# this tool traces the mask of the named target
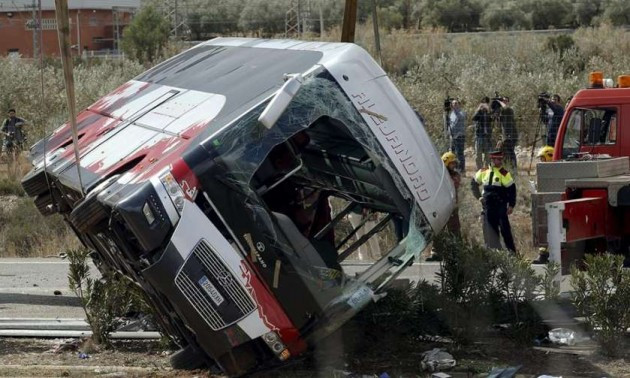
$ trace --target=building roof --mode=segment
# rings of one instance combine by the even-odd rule
[[[128,8],[139,8],[141,0],[68,0],[68,5],[69,9],[112,9],[113,7]],[[0,13],[26,11],[32,11],[33,5],[38,6],[38,0],[0,0]],[[55,0],[41,0],[42,10],[55,10]]]

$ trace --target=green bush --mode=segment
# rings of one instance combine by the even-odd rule
[[[542,320],[532,305],[535,301],[557,297],[558,283],[553,280],[558,270],[556,265],[549,265],[544,275],[540,276],[532,269],[530,261],[506,251],[490,250],[479,244],[465,238],[458,238],[446,233],[441,233],[435,238],[433,248],[443,259],[439,275],[442,320],[447,325],[452,336],[460,343],[468,343],[474,340],[492,324],[507,324],[506,335],[517,342],[528,343],[544,331]]]
[[[440,291],[442,299],[443,319],[455,340],[460,343],[466,344],[474,340],[493,323],[491,305],[497,297],[497,292],[494,284],[497,276],[497,265],[500,252],[494,251],[474,243],[470,243],[465,239],[455,237],[449,233],[443,232],[434,239],[433,249],[443,259],[438,275],[440,282]]]
[[[562,35],[552,36],[548,37],[545,46],[546,49],[555,53],[558,53],[562,57],[567,50],[574,47],[575,43],[573,39],[570,35],[560,34]]]
[[[586,255],[583,271],[573,266],[571,272],[572,300],[578,311],[585,319],[590,328],[596,332],[597,339],[602,349],[603,353],[609,356],[618,356],[625,353],[624,340],[626,331],[630,326],[630,271],[623,267],[623,256],[607,254]]]
[[[110,334],[120,325],[119,318],[133,311],[141,310],[145,311],[149,308],[144,301],[143,293],[128,279],[115,272],[103,272],[102,278],[96,279],[90,277],[90,271],[88,261],[90,250],[82,248],[68,250],[66,254],[70,263],[68,277],[70,289],[80,298],[89,325],[92,331],[92,341],[99,345],[110,346]]]
[[[378,343],[387,338],[397,338],[404,344],[428,336],[450,337],[459,345],[467,345],[476,341],[494,325],[501,324],[505,336],[517,343],[530,344],[532,340],[545,332],[547,328],[536,310],[538,303],[544,308],[547,300],[556,300],[559,292],[558,282],[554,280],[558,271],[558,264],[549,264],[542,276],[536,274],[529,262],[506,251],[490,250],[472,241],[443,232],[436,236],[433,242],[433,249],[443,259],[436,284],[424,280],[413,286],[403,286],[389,291],[386,297],[369,306],[353,319],[351,327],[360,327],[353,334],[361,333],[364,345]]]

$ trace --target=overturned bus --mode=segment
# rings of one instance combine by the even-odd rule
[[[217,367],[231,376],[276,366],[309,349],[368,304],[385,295],[388,285],[421,254],[434,234],[444,226],[454,204],[455,188],[424,128],[422,118],[411,108],[380,67],[364,50],[354,44],[222,38],[202,43],[154,67],[97,101],[77,116],[79,144],[73,147],[70,126],[65,124],[30,149],[33,167],[21,183],[43,214],[62,213],[83,244],[94,251],[99,269],[115,270],[130,278],[144,291],[165,333],[182,348],[170,358],[174,368]],[[358,274],[346,271],[344,262],[369,238],[377,238],[394,223],[399,233],[393,244]],[[357,209],[378,219],[356,236],[368,221],[349,228],[344,216]],[[80,157],[79,165],[73,156],[75,147]]]

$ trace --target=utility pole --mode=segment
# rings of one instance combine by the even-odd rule
[[[166,18],[170,23],[170,35],[176,38],[183,36],[189,31],[188,20],[188,11],[189,5],[186,0],[164,0],[163,13]]]
[[[36,0],[32,0],[32,26],[33,36],[32,34],[33,41],[32,46],[33,44],[33,58],[37,58],[39,49],[39,41],[38,32],[39,28],[38,26],[37,11]]]
[[[319,0],[319,10],[320,28],[320,39],[323,40],[324,32],[324,23],[322,7],[322,2],[325,0]]]
[[[300,0],[289,0],[289,7],[285,15],[285,37],[295,36],[299,39],[300,19],[300,12],[299,14],[300,6]]]
[[[356,22],[357,10],[357,0],[346,0],[344,14],[342,29],[341,42],[354,42]]]
[[[77,9],[76,18],[77,38],[77,53],[80,58],[81,56],[82,49],[81,40],[81,31],[80,33],[81,28],[80,23],[80,9]]]
[[[378,16],[377,12],[378,6],[378,0],[372,0],[373,6],[373,12],[372,12],[374,32],[375,43],[375,47],[377,56],[377,60],[382,67],[382,58],[381,53],[380,38],[378,22]]]
[[[309,23],[308,23],[311,17],[311,4],[310,0],[305,0],[303,1],[307,4],[302,4],[300,12],[300,17],[302,28],[302,34],[303,34],[309,31],[310,27]]]

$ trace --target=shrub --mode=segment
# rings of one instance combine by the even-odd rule
[[[570,35],[560,34],[562,35],[552,36],[548,37],[545,46],[546,49],[555,53],[558,53],[562,57],[566,51],[574,47],[575,43],[573,39]]]
[[[461,343],[465,344],[473,340],[492,323],[492,317],[491,304],[496,294],[494,283],[497,275],[497,264],[500,252],[491,250],[462,238],[455,237],[449,233],[443,232],[435,238],[433,246],[434,251],[443,258],[438,275],[440,282],[440,292],[442,297],[443,319],[455,340]]]
[[[624,352],[623,341],[626,331],[630,326],[630,271],[623,268],[623,256],[607,254],[599,255],[586,255],[583,271],[573,266],[571,272],[572,300],[579,313],[584,316],[589,327],[595,331],[603,353],[609,356],[617,356]]]
[[[70,262],[68,277],[70,289],[80,298],[89,325],[92,331],[92,339],[96,344],[110,346],[109,334],[120,325],[120,317],[134,310],[140,309],[147,310],[147,306],[144,302],[143,295],[133,283],[125,277],[115,272],[104,272],[102,278],[96,279],[90,277],[90,269],[88,264],[89,250],[85,248],[67,250],[67,257]]]
[[[7,178],[0,178],[0,195],[7,196],[5,195],[10,195],[23,196],[25,193],[19,181],[15,180],[11,180]]]
[[[505,251],[490,250],[479,244],[465,238],[458,238],[446,233],[441,233],[434,241],[433,249],[443,258],[439,275],[440,281],[440,312],[442,320],[448,327],[455,340],[460,343],[468,343],[474,340],[492,324],[509,324],[506,335],[518,342],[529,342],[544,329],[541,318],[532,306],[533,301],[553,296],[558,285],[553,279],[558,268],[552,264],[542,277],[536,274],[528,260]]]

